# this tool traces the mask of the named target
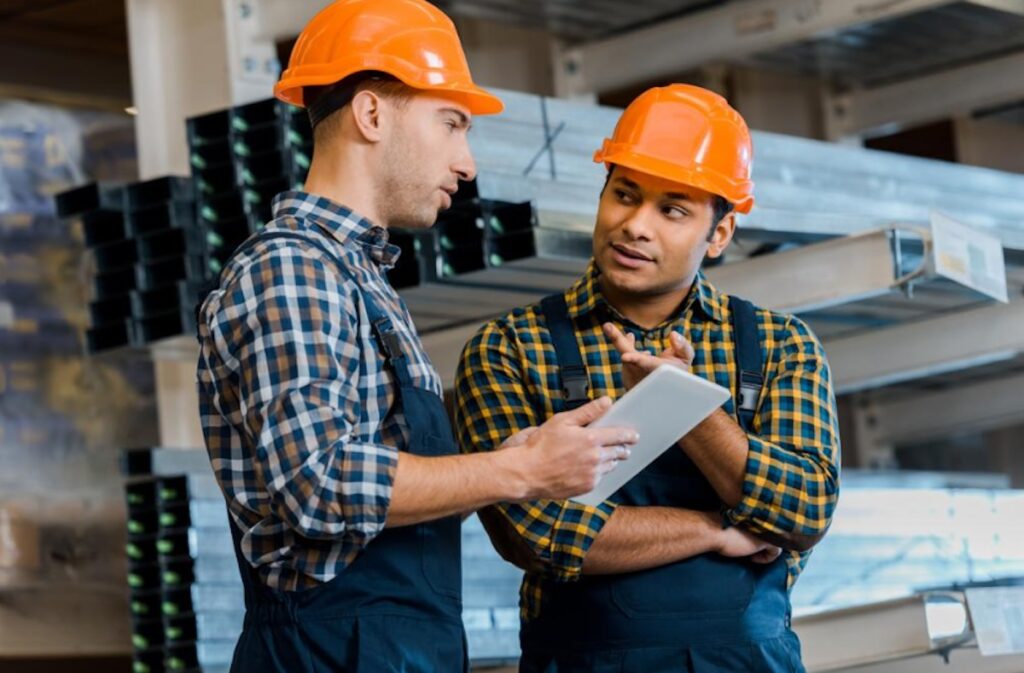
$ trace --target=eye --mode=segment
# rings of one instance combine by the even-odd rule
[[[682,219],[689,216],[689,212],[683,208],[678,206],[666,206],[662,208],[662,213],[666,218],[675,220]]]
[[[635,196],[627,191],[620,189],[615,189],[614,194],[617,200],[622,203],[627,204],[631,204],[635,202]]]

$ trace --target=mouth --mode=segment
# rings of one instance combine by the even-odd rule
[[[630,268],[638,268],[647,264],[654,262],[653,258],[636,249],[620,244],[614,243],[610,245],[614,252],[613,257],[620,265]]]
[[[452,205],[454,196],[457,191],[457,187],[441,187],[440,190],[443,195],[443,208],[447,209]]]

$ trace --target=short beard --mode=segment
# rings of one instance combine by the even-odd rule
[[[416,190],[420,185],[415,171],[419,168],[419,162],[415,161],[409,151],[410,143],[405,142],[403,134],[399,133],[388,142],[382,154],[380,190],[378,194],[378,212],[384,221],[378,224],[387,227],[418,228],[430,227],[436,222],[437,214]]]

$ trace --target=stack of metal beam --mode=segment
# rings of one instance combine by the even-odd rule
[[[92,301],[89,306],[90,324],[86,337],[88,351],[94,352],[125,345],[129,342],[128,321],[131,311],[129,292],[136,287],[135,263],[137,256],[135,241],[126,235],[124,211],[124,191],[122,186],[91,183],[56,195],[56,214],[62,218],[76,218],[80,220],[86,246],[92,250],[96,263],[96,271],[93,282]]]
[[[128,481],[129,514],[132,603],[138,673],[157,673],[162,670],[211,673],[226,670],[243,621],[244,599],[231,543],[223,497],[213,477],[205,450],[137,449],[126,452],[124,460]],[[493,549],[477,517],[472,517],[463,524],[463,566],[464,616],[471,660],[476,664],[504,663],[518,659],[518,589],[521,573],[501,559]]]
[[[272,199],[277,193],[302,185],[312,158],[312,132],[305,114],[295,108],[270,99],[194,117],[187,121],[187,134],[190,150],[190,162],[198,196],[199,217],[208,232],[215,271],[219,270],[236,247],[271,218]]]
[[[131,587],[136,673],[171,671],[218,673],[228,669],[234,644],[241,629],[243,606],[238,570],[232,552],[225,505],[203,451],[178,451],[155,449],[137,449],[126,452],[124,462],[129,481],[127,485],[130,539],[128,553],[131,563],[129,582]]]
[[[927,224],[933,208],[964,222],[999,234],[1008,248],[1024,249],[1024,201],[1006,197],[1024,191],[1024,176],[985,169],[775,134],[753,131],[756,206],[749,215],[740,217],[740,237],[789,241],[849,234],[897,222]],[[622,110],[508,91],[500,92],[507,109],[500,115],[475,118],[470,140],[479,171],[477,181],[480,198],[517,202],[532,201],[539,214],[542,253],[550,230],[591,231],[606,168],[592,161],[593,153],[613,130]]]
[[[131,294],[132,311],[131,342],[137,347],[173,335],[194,331],[193,307],[198,285],[209,272],[205,232],[197,221],[195,195],[192,180],[180,177],[167,177],[133,184],[125,187],[127,232],[136,237],[138,258],[136,289]]]
[[[165,177],[121,187],[91,184],[59,194],[56,199],[58,212],[62,217],[81,218],[86,243],[92,250],[95,266],[87,345],[91,353],[129,344],[140,346],[165,337],[195,330],[191,311],[198,285],[210,273],[205,232],[197,222],[193,183],[189,178]]]

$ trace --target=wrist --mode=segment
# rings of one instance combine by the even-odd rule
[[[489,460],[487,467],[488,478],[495,486],[496,502],[519,502],[530,499],[530,483],[521,467],[523,457],[520,450],[517,448],[500,449],[484,454]]]
[[[720,513],[713,511],[699,513],[704,524],[705,528],[705,537],[708,541],[708,552],[721,553],[724,547],[725,541],[725,528]]]

